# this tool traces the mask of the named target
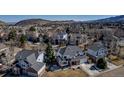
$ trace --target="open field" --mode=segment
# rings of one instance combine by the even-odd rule
[[[46,76],[49,77],[87,77],[88,75],[86,73],[79,69],[71,70],[73,69],[66,69],[68,70],[64,70],[55,72],[47,72]]]

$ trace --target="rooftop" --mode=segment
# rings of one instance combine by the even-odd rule
[[[44,63],[38,62],[35,63],[35,64],[30,67],[32,68],[36,71],[39,71],[44,65]]]
[[[59,53],[63,55],[70,55],[68,56],[73,57],[77,54],[81,54],[82,56],[83,52],[78,46],[70,46],[69,44],[69,46],[62,48],[59,50]]]
[[[23,50],[19,52],[18,52],[16,56],[17,61],[19,59],[26,60],[24,61],[31,63],[29,64],[33,64],[36,63],[37,59],[37,58],[41,52],[36,51],[32,50]]]
[[[95,42],[93,45],[89,46],[89,49],[96,51],[100,49],[101,48],[105,48],[103,44],[101,43],[103,42]]]

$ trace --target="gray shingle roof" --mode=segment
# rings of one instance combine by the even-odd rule
[[[70,34],[70,39],[73,40],[82,39],[82,35],[78,33],[74,34]]]
[[[66,47],[62,48],[59,50],[59,53],[63,55],[65,51]]]
[[[20,59],[24,60],[32,65],[37,62],[36,61],[36,60],[39,55],[41,52],[30,50],[23,50],[19,52],[18,52],[16,56],[17,61],[19,59]]]
[[[102,48],[105,48],[103,44],[101,43],[103,42],[95,42],[93,45],[89,46],[89,49],[96,51]]]
[[[59,32],[58,35],[62,36],[68,33],[64,32]]]
[[[36,63],[36,58],[34,53],[30,55],[26,58],[26,61],[33,65],[34,64]]]
[[[60,54],[64,56],[65,55],[69,55],[70,57],[74,57],[75,55],[81,53],[79,54],[83,54],[83,52],[79,47],[75,46],[66,46],[68,47],[61,48],[59,52]]]
[[[25,59],[26,58],[35,52],[31,50],[23,50],[19,52],[18,52],[16,56],[17,59],[21,57],[21,59]]]
[[[64,32],[57,32],[59,33],[55,33],[53,36],[54,39],[62,39],[64,34],[65,35],[68,33]]]
[[[38,72],[45,64],[40,62],[36,62],[35,64],[30,67],[32,68],[36,71]]]

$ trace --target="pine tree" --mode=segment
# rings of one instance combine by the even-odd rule
[[[32,26],[32,28],[31,26],[29,30],[35,32],[36,31],[35,27]]]
[[[8,36],[9,41],[10,40],[14,40],[12,41],[16,40],[16,35],[17,37],[16,30],[11,30]]]
[[[66,29],[66,33],[69,34],[70,32],[70,30],[68,26]]]
[[[106,63],[105,59],[102,58],[98,60],[96,66],[101,69],[106,69],[107,67],[107,61]]]
[[[25,46],[24,45],[27,40],[26,36],[22,34],[19,41],[20,41],[21,46]]]
[[[54,51],[51,44],[49,43],[48,42],[46,50],[45,53],[46,51],[45,58],[45,62],[49,64],[51,64],[55,62],[55,58]]]

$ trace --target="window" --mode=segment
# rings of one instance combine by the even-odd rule
[[[25,67],[24,63],[23,65],[22,63],[22,67]]]
[[[63,64],[67,64],[67,62],[63,62]]]
[[[64,56],[64,59],[67,59],[67,56]]]

